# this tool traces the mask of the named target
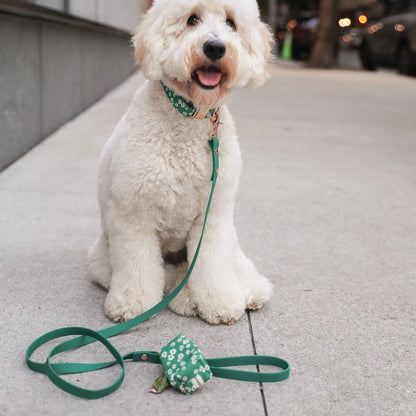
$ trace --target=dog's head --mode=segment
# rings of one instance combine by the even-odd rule
[[[144,17],[133,39],[136,59],[146,77],[152,80],[161,80],[176,91],[180,95],[192,101],[197,108],[215,107],[234,87],[259,86],[268,78],[267,69],[272,39],[269,28],[260,21],[258,8],[256,0],[155,0],[153,6]]]

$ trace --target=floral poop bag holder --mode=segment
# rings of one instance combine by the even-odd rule
[[[166,374],[154,381],[151,392],[160,392],[169,385],[186,394],[192,394],[204,385],[213,376],[235,380],[257,382],[276,382],[285,380],[289,377],[290,367],[286,361],[277,357],[256,355],[210,359],[205,359],[198,348],[188,339],[182,335],[177,336],[158,353],[153,351],[140,351],[129,353],[123,356],[108,339],[132,328],[147,320],[168,305],[178,293],[182,290],[189,278],[195,265],[202,241],[212,197],[216,183],[219,165],[219,158],[218,153],[219,141],[216,135],[216,127],[218,123],[218,113],[210,118],[213,125],[213,133],[209,143],[212,153],[213,166],[211,190],[205,214],[200,240],[189,268],[182,282],[168,295],[159,303],[144,313],[130,320],[99,331],[81,327],[67,327],[54,330],[39,337],[29,346],[26,352],[26,362],[31,370],[45,374],[56,386],[69,393],[82,398],[91,399],[97,399],[108,395],[118,389],[124,380],[126,360],[139,361],[148,361],[154,363],[162,363]],[[52,363],[51,359],[58,354],[87,345],[99,341],[114,357],[113,361],[101,363]],[[110,385],[104,388],[95,390],[83,388],[64,379],[62,375],[94,371],[109,367],[116,364],[120,365],[122,371],[118,379]],[[31,357],[38,348],[49,341],[68,336],[77,336],[59,344],[52,349],[44,362],[33,361]],[[279,372],[267,372],[236,370],[228,367],[245,365],[266,365],[281,368]]]

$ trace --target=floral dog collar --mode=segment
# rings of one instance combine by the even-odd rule
[[[182,97],[176,94],[174,90],[168,87],[161,81],[164,90],[167,97],[180,114],[184,116],[189,118],[208,119],[212,117],[217,110],[217,108],[209,109],[207,113],[201,113],[192,103],[188,102]]]

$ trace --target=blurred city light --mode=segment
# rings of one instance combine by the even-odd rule
[[[348,27],[350,26],[352,22],[351,23],[351,19],[347,18],[340,18],[338,22],[340,27],[345,28],[343,27]]]
[[[295,20],[290,20],[287,24],[287,29],[292,30],[297,26],[297,21]]]
[[[351,35],[349,34],[344,34],[342,38],[345,43],[349,43],[351,40]]]
[[[377,23],[371,26],[367,29],[368,33],[372,34],[375,33],[380,30],[383,29],[384,25],[384,23],[380,22]]]
[[[358,19],[361,24],[365,24],[369,21],[368,20],[367,16],[362,14],[363,15],[360,15]]]

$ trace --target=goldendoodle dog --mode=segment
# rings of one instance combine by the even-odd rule
[[[270,30],[260,20],[256,0],[155,0],[154,4],[144,17],[133,39],[136,59],[147,79],[135,95],[131,105],[116,127],[102,153],[99,175],[99,200],[101,211],[102,232],[90,253],[90,272],[92,279],[108,290],[104,311],[115,322],[128,320],[148,310],[158,302],[182,280],[199,241],[207,201],[211,186],[212,158],[208,140],[212,125],[212,117],[220,117],[218,129],[220,168],[201,250],[191,277],[182,291],[169,305],[172,310],[181,315],[200,317],[211,324],[233,324],[247,309],[258,309],[271,297],[272,285],[256,268],[241,250],[234,225],[233,214],[241,167],[241,157],[233,120],[223,101],[235,87],[260,86],[266,79],[271,43]]]

